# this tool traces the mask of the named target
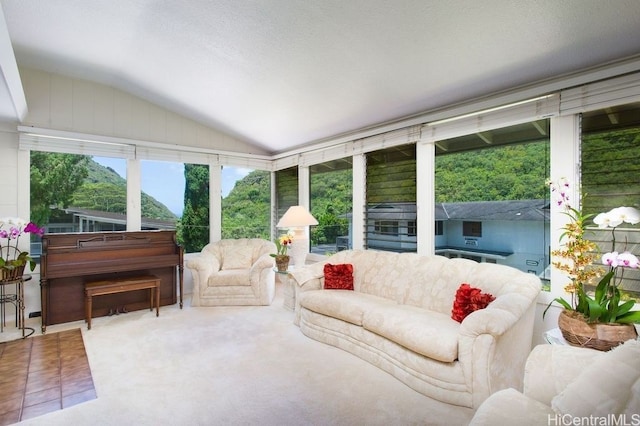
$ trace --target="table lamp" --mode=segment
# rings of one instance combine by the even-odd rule
[[[280,228],[288,228],[293,234],[293,241],[289,251],[294,265],[298,267],[305,264],[306,255],[309,253],[309,239],[306,227],[313,225],[317,225],[318,221],[310,214],[304,206],[291,206],[282,217],[275,227]]]

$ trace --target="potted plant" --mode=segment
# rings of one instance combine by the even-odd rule
[[[32,222],[27,222],[18,218],[5,218],[0,220],[0,280],[14,280],[21,277],[27,264],[29,264],[31,272],[35,269],[36,264],[27,251],[20,251],[18,247],[19,237],[26,233],[32,233],[42,236],[45,228],[41,228]]]
[[[276,266],[278,271],[283,272],[287,271],[290,257],[287,253],[289,248],[293,242],[293,238],[290,234],[286,234],[281,236],[275,240],[276,248],[276,253],[270,255],[275,258]]]
[[[619,207],[595,216],[593,223],[602,229],[611,228],[611,251],[604,253],[601,257],[602,268],[593,264],[599,256],[595,253],[598,248],[596,244],[585,237],[587,224],[593,215],[584,215],[581,210],[570,207],[568,193],[569,184],[565,179],[558,183],[551,183],[551,187],[569,220],[561,236],[563,247],[552,252],[556,259],[552,264],[557,268],[567,274],[571,281],[564,289],[572,296],[569,302],[561,297],[554,299],[545,310],[543,316],[554,301],[558,303],[564,308],[559,317],[558,323],[563,336],[570,344],[603,350],[607,350],[629,339],[636,338],[637,334],[634,323],[640,323],[640,311],[631,311],[635,304],[634,300],[623,301],[619,287],[626,268],[638,268],[638,258],[627,250],[617,251],[615,233],[617,227],[624,223],[635,224],[640,222],[640,211],[632,207]],[[589,285],[595,285],[595,290],[589,293],[586,288]]]

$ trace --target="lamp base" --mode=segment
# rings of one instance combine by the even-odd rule
[[[304,266],[306,262],[306,257],[309,252],[309,240],[306,236],[306,233],[304,229],[291,229],[293,232],[293,241],[289,251],[290,256],[294,266],[299,267]]]

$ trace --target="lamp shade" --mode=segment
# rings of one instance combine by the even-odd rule
[[[307,210],[304,206],[291,206],[282,217],[278,223],[277,223],[276,227],[280,228],[301,227],[315,225],[319,223]]]

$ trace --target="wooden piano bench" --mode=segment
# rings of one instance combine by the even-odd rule
[[[160,298],[160,278],[153,275],[119,278],[85,283],[85,320],[87,323],[87,328],[91,330],[92,308],[92,297],[146,289],[150,289],[150,310],[153,311],[154,305],[156,310],[156,316],[159,316]]]

